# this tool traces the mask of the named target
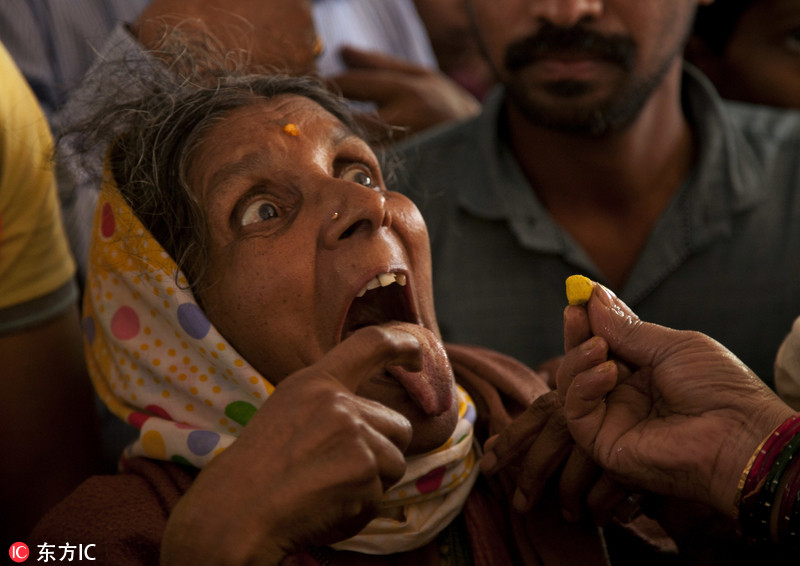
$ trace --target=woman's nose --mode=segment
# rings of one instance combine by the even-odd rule
[[[582,20],[596,18],[602,16],[604,0],[534,0],[530,2],[530,11],[537,18],[545,20],[556,26],[567,28],[575,25]]]
[[[327,248],[332,249],[340,245],[343,241],[362,233],[367,234],[374,232],[381,227],[389,227],[391,223],[391,216],[387,207],[385,192],[381,192],[368,187],[354,187],[350,185],[346,190],[342,190],[337,198],[331,199],[329,203],[324,204],[322,214],[326,215],[323,225],[322,240],[322,245]]]

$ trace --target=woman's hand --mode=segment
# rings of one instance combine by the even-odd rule
[[[609,520],[628,494],[605,474],[583,449],[576,447],[569,432],[561,400],[555,390],[539,397],[500,434],[487,440],[481,466],[482,472],[491,474],[506,469],[517,486],[511,503],[518,512],[527,512],[540,500],[547,484],[554,477],[558,477],[559,500],[565,516],[573,521],[580,518],[587,506],[597,523],[603,524]],[[566,335],[565,350],[569,350],[589,337],[588,324]],[[554,382],[563,357],[549,367]],[[603,362],[605,352],[598,352],[595,363]],[[624,520],[630,517],[618,517]]]
[[[551,478],[558,477],[560,503],[566,517],[575,521],[581,516],[584,506],[588,506],[598,522],[603,523],[610,519],[616,505],[624,499],[626,493],[607,477],[602,476],[602,471],[582,449],[576,447],[569,433],[563,409],[555,391],[538,398],[500,434],[489,439],[485,445],[485,453],[481,463],[481,470],[490,475],[505,470],[517,486],[511,502],[517,512],[527,512],[540,501]]]
[[[404,451],[412,437],[411,424],[405,417],[375,402],[353,394],[359,384],[390,365],[401,365],[413,371],[420,369],[421,355],[419,342],[408,333],[376,327],[359,330],[324,356],[319,362],[292,375],[282,381],[233,444],[202,471],[171,514],[162,545],[162,564],[277,564],[285,556],[307,546],[332,543],[355,535],[379,512],[383,491],[399,480],[405,472]]]
[[[707,336],[694,332],[678,331],[643,322],[622,302],[601,286],[597,285],[586,307],[567,307],[565,314],[565,337],[574,346],[568,350],[557,378],[559,394],[564,401],[567,424],[576,442],[622,484],[661,494],[683,498],[710,505],[729,516],[733,515],[738,480],[749,458],[761,440],[793,413],[750,370],[729,351]]]
[[[558,476],[559,501],[565,516],[571,520],[578,520],[587,506],[597,522],[602,524],[610,520],[616,507],[626,498],[626,492],[606,475],[583,449],[576,447],[570,435],[563,409],[563,401],[555,390],[539,397],[499,435],[491,438],[486,442],[481,468],[484,473],[495,473],[503,469],[508,469],[517,487],[511,503],[518,512],[527,512],[540,500],[550,479]],[[565,333],[565,351],[569,351],[591,336],[588,324],[580,324]],[[560,358],[548,361],[548,382],[555,382],[564,362],[570,363],[570,359]],[[605,352],[599,352],[594,360],[597,364],[604,359]]]

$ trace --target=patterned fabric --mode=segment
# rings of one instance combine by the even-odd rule
[[[191,465],[200,469],[232,443],[274,388],[221,336],[195,301],[187,281],[173,260],[137,219],[114,184],[108,172],[95,214],[83,319],[87,360],[91,376],[99,395],[114,414],[139,429],[139,437],[125,450],[124,459],[139,456]],[[379,516],[359,535],[335,547],[378,554],[414,549],[434,538],[460,511],[478,473],[472,439],[475,408],[467,393],[459,389],[459,421],[451,438],[441,447],[425,455],[408,459],[406,476],[385,495],[384,507],[404,509],[405,522]]]

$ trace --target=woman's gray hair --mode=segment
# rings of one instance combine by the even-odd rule
[[[196,196],[187,183],[188,170],[198,145],[208,130],[232,110],[281,95],[295,95],[305,97],[319,104],[355,133],[364,137],[364,133],[342,99],[327,90],[322,82],[313,77],[293,77],[272,72],[253,73],[252,68],[246,73],[230,70],[230,61],[217,64],[199,59],[196,46],[168,58],[149,56],[146,61],[106,63],[95,72],[102,73],[104,96],[93,102],[95,114],[69,133],[79,154],[96,154],[99,147],[109,146],[107,157],[120,191],[136,215],[183,271],[196,295],[202,294],[201,286],[210,284],[207,272],[209,235],[207,219]]]

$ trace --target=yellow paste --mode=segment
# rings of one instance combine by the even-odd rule
[[[588,278],[581,275],[572,275],[566,279],[566,293],[568,301],[570,305],[582,305],[588,302],[593,289],[593,282]]]

